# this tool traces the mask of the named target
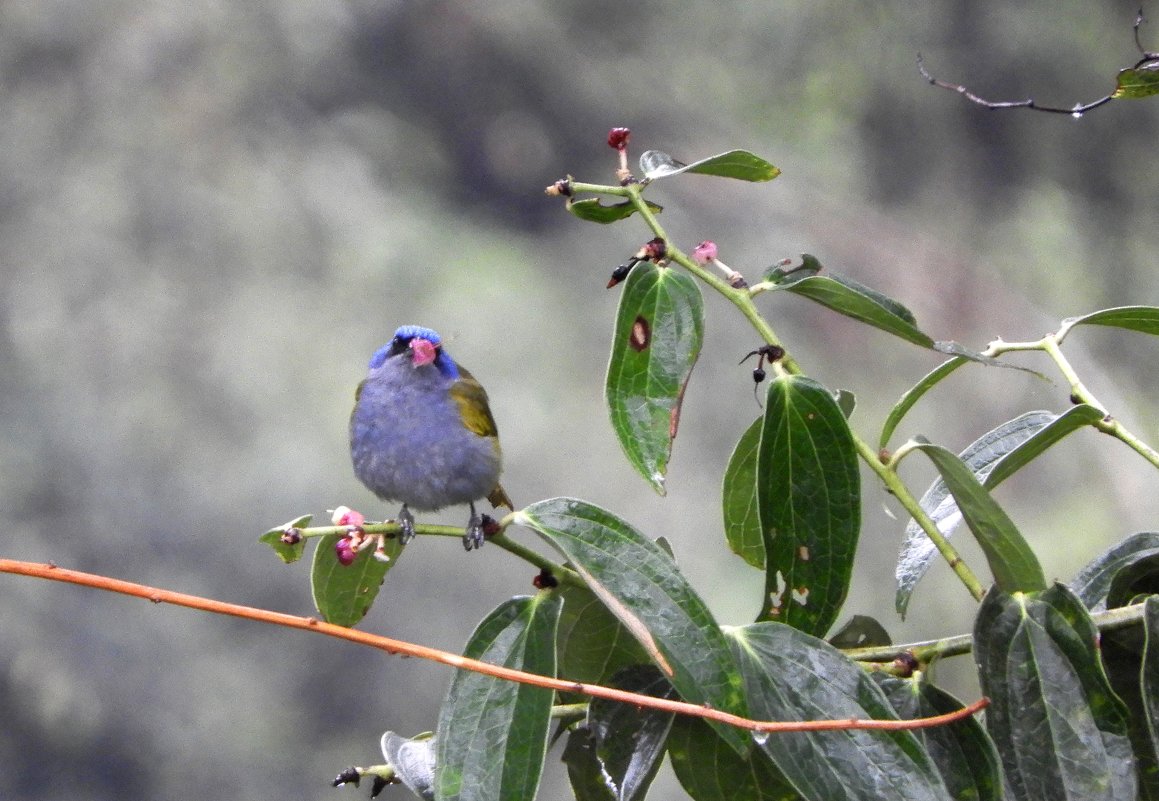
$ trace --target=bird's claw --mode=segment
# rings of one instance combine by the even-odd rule
[[[409,510],[405,504],[400,511],[398,517],[398,523],[400,528],[399,537],[400,544],[405,546],[415,537],[415,520],[413,515]]]
[[[482,518],[476,512],[472,504],[471,511],[471,515],[464,533],[463,542],[466,551],[474,550],[482,547],[485,541],[485,535]]]

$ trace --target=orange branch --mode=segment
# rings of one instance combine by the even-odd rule
[[[548,677],[494,665],[416,644],[326,623],[311,617],[303,617],[238,605],[63,568],[52,565],[0,559],[0,572],[22,575],[74,584],[147,599],[154,603],[164,603],[314,632],[383,650],[391,654],[411,656],[507,680],[564,692],[569,692],[608,699],[667,712],[698,717],[760,732],[792,732],[849,729],[876,729],[891,730],[924,728],[942,725],[973,715],[985,707],[989,701],[983,698],[957,711],[935,717],[901,720],[848,719],[792,722],[756,721],[700,705],[642,695],[607,687]]]

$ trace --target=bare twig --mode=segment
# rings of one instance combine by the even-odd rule
[[[928,83],[937,87],[958,93],[970,101],[987,109],[996,110],[1023,108],[1044,112],[1069,115],[1077,119],[1093,109],[1100,107],[1115,99],[1118,88],[1105,96],[1087,104],[1078,103],[1068,108],[1040,105],[1032,98],[1010,101],[994,101],[983,98],[964,86],[935,78],[926,68],[920,52],[916,61],[919,72]],[[1159,61],[1159,53],[1146,51],[1141,42],[1139,28],[1146,20],[1140,8],[1133,25],[1134,40],[1141,57],[1130,69],[1135,70],[1142,68],[1151,69],[1155,68],[1154,62]]]
[[[451,653],[323,622],[311,617],[302,617],[256,608],[237,605],[45,564],[0,559],[0,573],[10,573],[69,583],[146,599],[154,603],[164,603],[318,633],[384,650],[389,654],[412,656],[505,680],[561,691],[603,698],[666,712],[702,718],[758,732],[790,732],[856,729],[896,730],[926,728],[947,724],[976,714],[989,703],[983,698],[955,712],[934,717],[900,720],[848,719],[789,722],[753,720],[701,705],[637,694],[617,689],[534,674],[490,664]]]
[[[1110,102],[1113,98],[1111,94],[1087,104],[1077,104],[1070,108],[1065,108],[1040,105],[1032,98],[1014,101],[995,101],[987,100],[972,92],[965,86],[944,81],[933,77],[926,68],[921,54],[917,55],[917,65],[920,73],[927,82],[935,86],[958,93],[972,102],[991,110],[1022,108],[1051,113],[1067,114],[1077,118],[1089,111]]]

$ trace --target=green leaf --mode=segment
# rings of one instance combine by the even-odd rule
[[[1128,712],[1128,735],[1131,741],[1139,787],[1138,792],[1140,801],[1153,801],[1159,797],[1159,742],[1155,735],[1157,702],[1153,694],[1156,689],[1153,678],[1148,676],[1148,660],[1154,660],[1155,631],[1149,624],[1145,605],[1144,624],[1102,632],[1099,641],[1099,652],[1102,664],[1112,687]],[[1149,598],[1147,603],[1154,606],[1156,600]]]
[[[989,431],[965,449],[959,456],[985,488],[992,489],[1068,434],[1101,418],[1102,412],[1088,405],[1080,404],[1059,415],[1044,411],[1028,412]],[[937,554],[936,548],[922,529],[912,519],[906,528],[906,539],[896,566],[897,589],[896,610],[904,617],[912,592]],[[950,537],[962,519],[958,504],[943,479],[937,479],[922,497],[920,504],[933,520],[944,537]]]
[[[390,561],[383,562],[376,559],[371,548],[358,553],[353,563],[345,566],[338,561],[335,551],[335,545],[343,535],[331,534],[320,538],[315,550],[311,574],[311,587],[315,606],[325,621],[337,625],[351,627],[361,621],[372,605],[388,570],[395,565],[403,550],[397,537],[386,540],[385,553]]]
[[[979,610],[974,629],[975,655],[984,694],[992,700],[986,714],[986,725],[998,749],[1014,799],[1029,801],[1135,801],[1136,783],[1124,709],[1112,691],[1098,661],[1097,631],[1078,598],[1058,583],[1042,593],[1009,595],[995,588],[989,592]]]
[[[664,481],[673,441],[677,432],[680,410],[686,385],[701,348],[703,337],[703,300],[696,282],[686,274],[648,262],[640,262],[630,272],[620,301],[605,389],[613,429],[630,463],[662,496],[665,492]]]
[[[564,583],[556,591],[563,599],[557,642],[560,676],[569,680],[585,683],[604,684],[622,668],[649,661],[648,655],[620,622],[588,588]]]
[[[933,349],[935,344],[933,339],[917,328],[913,314],[902,304],[852,279],[833,272],[819,273],[822,268],[816,258],[808,254],[802,254],[803,265],[788,271],[779,267],[766,274],[766,280],[773,282],[777,290],[786,290],[810,299],[844,315],[892,334],[921,347]]]
[[[603,768],[596,752],[596,746],[593,734],[586,726],[581,725],[571,729],[561,757],[567,768],[569,781],[576,801],[617,801],[617,797],[604,777]]]
[[[571,213],[582,220],[604,224],[608,224],[620,221],[634,214],[637,210],[631,201],[626,201],[605,206],[598,198],[587,198],[579,200],[567,200],[566,207]],[[650,211],[657,214],[663,211],[662,207],[649,201],[645,201]]]
[[[391,731],[386,731],[380,741],[380,746],[387,764],[391,766],[399,780],[409,789],[424,801],[434,801],[435,739],[430,733],[414,738],[405,738]]]
[[[666,551],[609,512],[576,499],[558,498],[538,502],[517,513],[517,522],[534,530],[566,557],[596,595],[640,643],[685,701],[703,703],[743,716],[747,715],[738,668],[724,637],[708,609]],[[741,752],[747,748],[747,740],[736,728],[717,724],[720,735]]]
[[[1143,718],[1150,743],[1150,761],[1153,768],[1149,783],[1155,796],[1159,796],[1159,778],[1154,774],[1159,773],[1159,598],[1151,597],[1145,601],[1144,612],[1144,627],[1145,639],[1141,675],[1141,694],[1142,704],[1136,715]]]
[[[962,365],[966,364],[969,360],[964,357],[954,357],[944,362],[925,376],[914,386],[903,395],[891,410],[888,415],[879,438],[878,450],[884,450],[888,445],[890,439],[896,428],[905,415],[917,402],[927,392]]]
[[[755,749],[746,757],[741,757],[717,736],[713,730],[701,720],[686,716],[677,716],[668,739],[668,753],[674,773],[687,793],[696,801],[798,801],[801,797],[792,786],[778,771],[762,750]]]
[[[1135,67],[1121,70],[1117,75],[1116,88],[1111,96],[1116,99],[1139,99],[1149,97],[1159,93],[1159,60],[1151,58],[1143,61]]]
[[[948,789],[951,798],[963,801],[1002,801],[1003,793],[1000,759],[994,746],[981,723],[975,717],[967,717],[950,724],[914,730],[914,735],[931,757]],[[919,678],[901,679],[881,673],[871,673],[900,717],[906,719],[933,717],[962,709],[963,704],[944,691]]]
[[[282,538],[293,530],[308,527],[312,519],[312,515],[307,514],[290,521],[283,525],[271,529],[259,537],[259,541],[269,545],[284,563],[291,563],[298,560],[303,555],[305,544],[305,539],[299,537],[296,542],[288,543]]]
[[[894,335],[920,347],[983,364],[1028,372],[1043,377],[1041,373],[1016,365],[1006,363],[952,341],[935,341],[917,327],[915,318],[908,308],[891,298],[848,277],[829,271],[821,275],[822,266],[816,258],[808,254],[802,254],[802,265],[794,267],[776,266],[766,273],[765,280],[773,284],[773,289],[784,290],[806,297],[839,313]]]
[[[675,175],[686,172],[724,177],[754,182],[773,180],[782,172],[772,164],[746,150],[732,150],[689,164],[685,164],[660,151],[650,150],[643,153],[640,158],[640,168],[646,179],[651,180]]]
[[[1159,554],[1159,532],[1140,532],[1129,536],[1106,551],[1082,569],[1069,585],[1071,589],[1091,611],[1101,611],[1107,608],[1107,598],[1113,580],[1118,572],[1139,559]]]
[[[728,631],[745,679],[751,711],[756,719],[786,721],[833,719],[896,719],[896,714],[876,684],[852,661],[823,641],[779,623],[758,623]],[[944,801],[947,791],[931,759],[910,731],[844,730],[817,732],[775,733],[755,738],[761,748],[804,798],[856,800],[905,799],[909,801]]]
[[[961,515],[985,554],[998,587],[1008,592],[1044,589],[1047,585],[1042,569],[1036,557],[1014,524],[979,481],[970,467],[948,449],[926,442],[919,442],[916,447],[931,459],[954,498]]]
[[[543,766],[553,694],[551,690],[503,680],[468,671],[457,671],[439,715],[436,742],[436,798],[440,801],[528,801],[535,796]],[[555,635],[561,604],[560,598],[548,591],[532,597],[516,597],[500,605],[480,623],[467,644],[463,655],[493,664],[548,676],[555,676]]]
[[[1056,338],[1060,343],[1071,329],[1079,325],[1097,325],[1115,327],[1153,335],[1159,335],[1159,307],[1145,306],[1126,306],[1110,308],[1064,320]]]
[[[595,748],[595,755],[600,774],[616,801],[635,801],[644,797],[661,763],[668,734],[674,715],[656,710],[635,707],[619,702],[596,698],[590,702],[587,723]],[[610,685],[628,691],[660,698],[673,699],[677,696],[671,685],[654,665],[636,665],[619,672]]]
[[[765,569],[765,549],[758,508],[756,488],[757,461],[763,418],[757,418],[743,434],[735,447],[724,474],[722,492],[722,506],[725,536],[731,550],[751,565],[759,569]]]
[[[833,646],[840,649],[885,646],[892,644],[892,640],[884,626],[875,618],[863,615],[854,615],[840,627],[838,631],[828,638],[828,642]]]
[[[1159,553],[1141,554],[1114,574],[1105,602],[1109,608],[1123,607],[1138,602],[1145,597],[1159,593]]]
[[[845,417],[830,391],[810,379],[799,376],[778,376],[768,386],[757,463],[758,508],[766,555],[766,596],[760,619],[783,622],[813,634],[824,634],[836,619],[848,590],[860,527],[860,481],[855,446]]]

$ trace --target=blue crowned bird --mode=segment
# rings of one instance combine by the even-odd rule
[[[381,499],[403,503],[398,517],[403,545],[414,536],[414,518],[410,510],[436,510],[449,505],[469,504],[471,512],[463,540],[466,550],[480,547],[484,541],[482,520],[475,510],[475,501],[485,497],[495,506],[513,507],[510,500],[498,481],[501,470],[501,451],[486,392],[468,371],[457,365],[443,347],[440,336],[431,329],[408,325],[398,328],[392,339],[372,356],[367,376],[358,387],[350,420],[350,444],[355,475]]]

